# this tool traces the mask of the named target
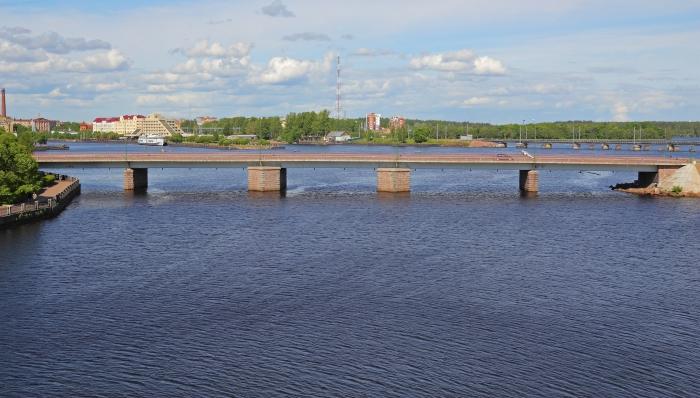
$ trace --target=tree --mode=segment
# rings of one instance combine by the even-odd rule
[[[416,143],[422,143],[427,141],[430,134],[430,132],[429,128],[423,125],[419,125],[417,126],[416,126],[413,132],[413,138]]]
[[[7,134],[0,134],[0,203],[16,203],[24,200],[30,195],[37,192],[41,189],[41,176],[38,170],[38,165],[31,155],[31,149],[25,145],[21,144],[13,135]]]

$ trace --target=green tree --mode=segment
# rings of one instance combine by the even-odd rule
[[[422,143],[428,141],[428,138],[430,134],[430,132],[429,128],[423,125],[419,125],[414,129],[413,134],[413,138],[416,143]]]
[[[32,157],[30,147],[20,143],[13,135],[7,134],[0,134],[0,203],[16,203],[24,200],[33,193],[38,192],[41,188],[41,178],[36,161]]]

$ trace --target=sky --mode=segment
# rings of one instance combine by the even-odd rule
[[[567,120],[624,121],[647,120],[700,120],[700,1],[594,0],[355,0],[351,2],[298,0],[158,1],[0,0],[0,86],[7,89],[9,115],[18,118],[41,116],[57,120],[88,121],[100,116],[158,113],[179,118],[202,116],[281,116],[291,112],[335,110],[336,86],[336,58],[341,57],[342,116],[359,118],[369,112],[411,118],[500,123],[541,122]]]

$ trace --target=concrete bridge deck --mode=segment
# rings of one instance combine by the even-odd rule
[[[630,144],[653,145],[681,145],[700,146],[700,138],[696,137],[690,137],[692,138],[680,139],[610,139],[588,138],[578,138],[574,139],[570,138],[558,139],[534,138],[526,138],[488,139],[488,141],[496,142],[515,143],[523,142],[534,143],[567,143],[571,144],[575,143],[588,144],[604,143],[611,144]]]
[[[144,188],[148,185],[147,168],[248,168],[249,191],[280,191],[286,188],[287,168],[372,168],[377,170],[378,191],[393,192],[405,192],[410,190],[410,173],[412,169],[437,168],[516,170],[520,171],[520,190],[535,193],[538,189],[538,170],[604,171],[633,171],[643,173],[646,180],[679,168],[694,161],[688,158],[655,157],[647,156],[573,156],[549,155],[527,156],[523,154],[368,154],[349,153],[228,153],[132,153],[38,154],[33,155],[41,168],[125,168],[124,185],[127,190]]]
[[[33,155],[41,168],[224,168],[228,167],[241,168],[252,166],[266,166],[288,168],[365,168],[398,167],[414,169],[423,168],[457,168],[529,170],[533,169],[654,171],[660,166],[681,166],[693,160],[686,158],[654,157],[648,156],[582,156],[540,155],[531,157],[521,154],[390,154],[317,153],[276,153],[272,154],[232,153],[136,153],[132,154],[116,153],[84,154],[42,154]]]

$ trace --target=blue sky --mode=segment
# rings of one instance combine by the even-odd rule
[[[89,120],[98,116],[158,112],[174,117],[253,115],[278,115],[307,110],[334,109],[335,94],[335,56],[342,56],[343,111],[350,118],[370,112],[414,118],[495,122],[574,120],[698,120],[700,105],[700,1],[673,1],[491,0],[380,1],[356,0],[352,3],[282,0],[246,1],[24,1],[0,0],[0,86],[7,88],[9,113],[16,117],[44,116],[64,120]]]

